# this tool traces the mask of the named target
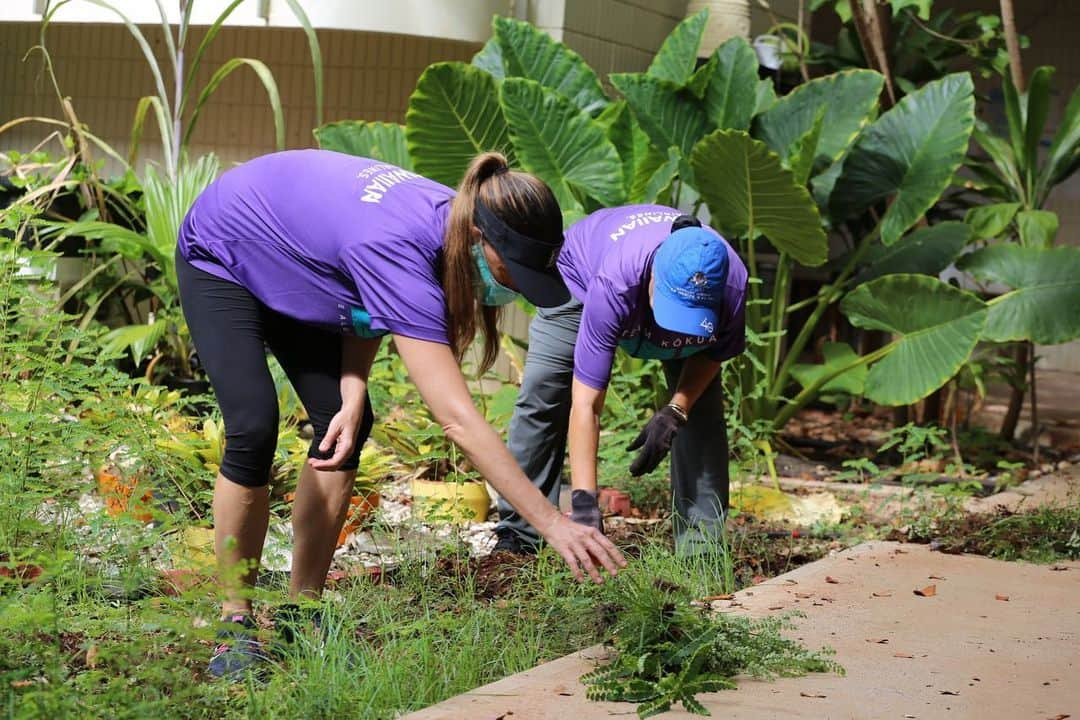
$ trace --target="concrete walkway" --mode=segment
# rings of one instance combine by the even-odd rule
[[[811,647],[831,646],[847,675],[816,675],[767,683],[744,679],[737,690],[700,697],[715,718],[898,719],[947,718],[981,720],[1046,720],[1080,716],[1080,562],[1048,567],[931,552],[924,546],[877,542],[860,545],[738,593],[734,600],[714,602],[716,610],[763,616],[795,609],[807,614],[797,622],[796,636]],[[633,704],[588,702],[578,678],[605,654],[601,648],[593,648],[504,679],[408,716],[411,720],[586,720],[594,718],[636,718]],[[679,706],[661,718],[694,718]],[[934,586],[932,596],[916,596],[914,590]]]

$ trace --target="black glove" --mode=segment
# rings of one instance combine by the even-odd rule
[[[586,490],[578,489],[571,492],[571,520],[579,524],[594,527],[602,533],[604,531],[601,511],[598,506],[596,494]]]
[[[677,432],[686,422],[686,413],[680,408],[669,404],[655,413],[633,442],[626,449],[630,451],[642,448],[630,465],[631,476],[638,476],[653,471],[668,453]]]

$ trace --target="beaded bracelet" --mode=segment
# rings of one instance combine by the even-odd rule
[[[680,406],[674,403],[669,403],[666,407],[670,408],[676,415],[682,423],[687,423],[688,417],[686,410]]]

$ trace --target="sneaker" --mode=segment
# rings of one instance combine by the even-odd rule
[[[263,651],[263,645],[256,637],[256,627],[248,615],[235,615],[223,621],[229,626],[218,633],[219,643],[215,649],[208,668],[209,674],[216,678],[238,679],[247,672],[257,670],[261,664],[269,660]]]
[[[301,606],[295,603],[286,603],[278,608],[274,616],[274,625],[280,641],[288,645],[295,643],[302,636],[308,632],[312,632],[321,638],[322,634],[322,615],[320,610]]]
[[[497,540],[492,552],[505,552],[517,555],[534,555],[537,551],[536,545],[524,539],[513,530],[507,527],[497,527],[495,531]]]

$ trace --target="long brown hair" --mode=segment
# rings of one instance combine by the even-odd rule
[[[510,171],[505,155],[489,151],[474,158],[464,176],[451,206],[444,242],[444,262],[442,284],[446,300],[449,342],[451,348],[459,363],[475,337],[478,327],[483,329],[484,349],[479,371],[482,375],[494,362],[499,351],[498,322],[501,308],[481,305],[475,289],[477,274],[471,252],[473,217],[477,198],[511,228],[530,237],[549,237],[562,231],[561,211],[552,191],[543,181],[527,173]]]

